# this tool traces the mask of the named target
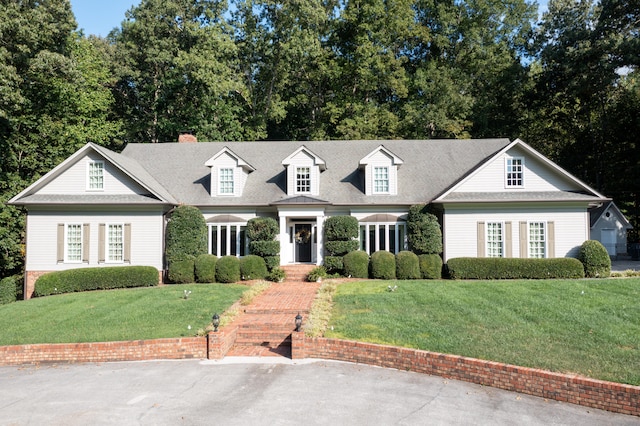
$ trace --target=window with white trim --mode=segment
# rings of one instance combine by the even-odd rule
[[[65,224],[65,262],[73,263],[78,262],[82,262],[83,248],[83,236],[82,232],[83,228],[82,224]]]
[[[359,234],[360,250],[364,251],[370,254],[380,250],[385,250],[394,254],[407,249],[406,226],[406,222],[390,222],[386,223],[374,222],[360,222],[360,230]]]
[[[209,232],[208,249],[209,253],[220,257],[230,255],[240,257],[245,256],[249,251],[249,240],[246,235],[246,223],[226,223],[222,224],[208,224]]]
[[[506,163],[505,178],[506,187],[524,187],[524,158],[520,157],[512,157],[506,159]]]
[[[546,258],[546,222],[529,222],[528,226],[529,232],[528,240],[529,250],[529,258]]]
[[[219,194],[234,194],[234,168],[223,168],[219,170]]]
[[[504,257],[504,241],[503,224],[500,222],[488,222],[486,225],[486,257]]]
[[[296,167],[296,193],[311,193],[311,171],[310,167]]]
[[[107,245],[106,250],[107,256],[106,261],[108,262],[119,263],[124,261],[124,224],[107,224],[107,234],[106,243]]]
[[[90,190],[104,190],[104,161],[89,161],[87,164],[87,188]]]
[[[374,169],[374,193],[389,193],[389,168],[382,166],[375,166]]]

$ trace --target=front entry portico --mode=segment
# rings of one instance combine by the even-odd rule
[[[280,239],[280,264],[285,265],[293,263],[310,263],[320,265],[323,261],[323,227],[325,215],[324,209],[317,209],[311,210],[307,209],[285,208],[280,208],[278,213],[279,215]]]

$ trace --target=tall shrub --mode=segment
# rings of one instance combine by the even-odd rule
[[[443,248],[442,243],[442,232],[436,216],[428,212],[426,205],[415,205],[410,208],[407,220],[408,234],[407,236],[410,250],[417,254],[437,254],[441,253]]]
[[[184,205],[176,208],[172,214],[166,229],[166,247],[165,249],[166,259],[169,264],[174,261],[181,260],[188,256],[196,257],[207,252],[207,232],[206,223],[202,214],[198,208]]]
[[[279,257],[280,247],[280,242],[275,240],[279,232],[279,226],[276,220],[270,217],[257,217],[248,221],[247,226],[247,236],[250,240],[249,246],[251,254],[259,256],[264,259],[268,272],[279,266],[280,261]]]
[[[17,297],[16,292],[16,277],[7,277],[0,280],[0,305],[15,302]]]
[[[598,240],[587,240],[581,245],[578,256],[578,260],[582,261],[586,277],[595,278],[609,277],[611,270],[611,259],[605,247]]]
[[[324,226],[326,241],[346,241],[353,240],[358,238],[359,224],[357,218],[351,216],[344,215],[340,216],[333,216],[326,219]]]

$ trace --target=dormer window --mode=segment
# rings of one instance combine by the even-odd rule
[[[104,161],[89,161],[87,165],[87,190],[104,190]]]
[[[221,168],[219,171],[219,193],[225,195],[230,195],[234,194],[234,169],[230,168]]]
[[[311,174],[310,167],[296,167],[296,193],[311,193]]]
[[[389,167],[374,167],[374,193],[389,193]]]
[[[505,175],[506,187],[509,188],[513,188],[524,187],[524,157],[512,157],[506,159]]]

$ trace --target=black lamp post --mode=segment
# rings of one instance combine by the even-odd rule
[[[302,316],[298,313],[295,318],[295,330],[296,332],[300,332],[301,327],[302,323]]]
[[[216,313],[215,313],[212,318],[212,323],[214,328],[214,332],[217,332],[220,322],[220,318],[218,314]]]

